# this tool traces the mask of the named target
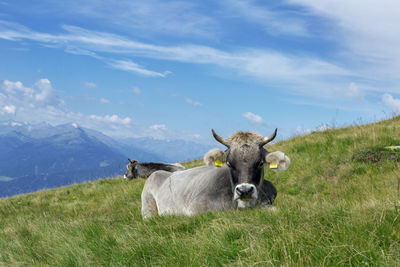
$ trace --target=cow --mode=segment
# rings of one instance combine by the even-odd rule
[[[216,140],[227,147],[226,154],[226,162],[221,167],[213,166],[202,166],[178,172],[158,171],[153,173],[145,183],[141,196],[142,202],[142,217],[147,218],[159,215],[185,215],[189,216],[211,211],[217,211],[246,208],[257,206],[271,207],[277,195],[276,189],[272,183],[264,179],[264,166],[276,170],[286,170],[290,164],[290,160],[284,153],[279,151],[270,153],[263,147],[277,136],[277,128],[270,137],[264,137],[251,132],[238,132],[227,138],[221,138],[212,128],[212,134]]]
[[[127,171],[125,175],[124,174],[124,179],[128,179],[131,180],[140,177],[144,178],[148,177],[154,172],[158,170],[164,170],[169,172],[173,172],[180,171],[185,169],[185,167],[178,163],[173,164],[157,163],[156,162],[140,163],[136,160],[132,160],[128,158],[129,162],[127,166]]]

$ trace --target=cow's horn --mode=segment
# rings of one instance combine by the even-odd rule
[[[220,136],[216,134],[214,130],[212,128],[212,133],[215,139],[222,144],[229,148],[230,146],[230,141],[228,139],[220,137]]]
[[[276,137],[277,133],[277,127],[274,132],[271,136],[267,137],[264,137],[263,141],[260,144],[261,147],[272,141]]]

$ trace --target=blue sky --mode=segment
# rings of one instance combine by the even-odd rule
[[[341,126],[378,120],[400,113],[400,36],[397,29],[400,24],[400,3],[393,1],[339,0],[335,1],[302,0],[268,1],[223,0],[219,1],[116,1],[87,0],[67,1],[35,0],[8,1],[0,0],[0,120],[12,120],[31,122],[45,121],[52,124],[73,123],[98,130],[115,137],[135,137],[150,136],[163,139],[181,138],[211,143],[210,129],[213,128],[224,137],[238,130],[251,130],[268,136],[276,126],[282,139],[329,126]]]

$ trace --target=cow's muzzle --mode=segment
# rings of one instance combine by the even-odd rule
[[[247,201],[255,199],[257,199],[258,195],[257,192],[257,188],[252,184],[251,184],[244,183],[240,184],[235,187],[234,196],[234,200],[241,199],[239,200]]]

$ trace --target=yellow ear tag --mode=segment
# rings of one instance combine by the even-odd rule
[[[269,164],[269,168],[272,169],[277,169],[278,167],[278,163],[274,162],[270,163]]]
[[[223,165],[223,164],[220,160],[216,160],[214,164],[215,164],[216,167],[222,167]]]
[[[129,170],[132,170],[132,166],[130,164],[128,167]]]

